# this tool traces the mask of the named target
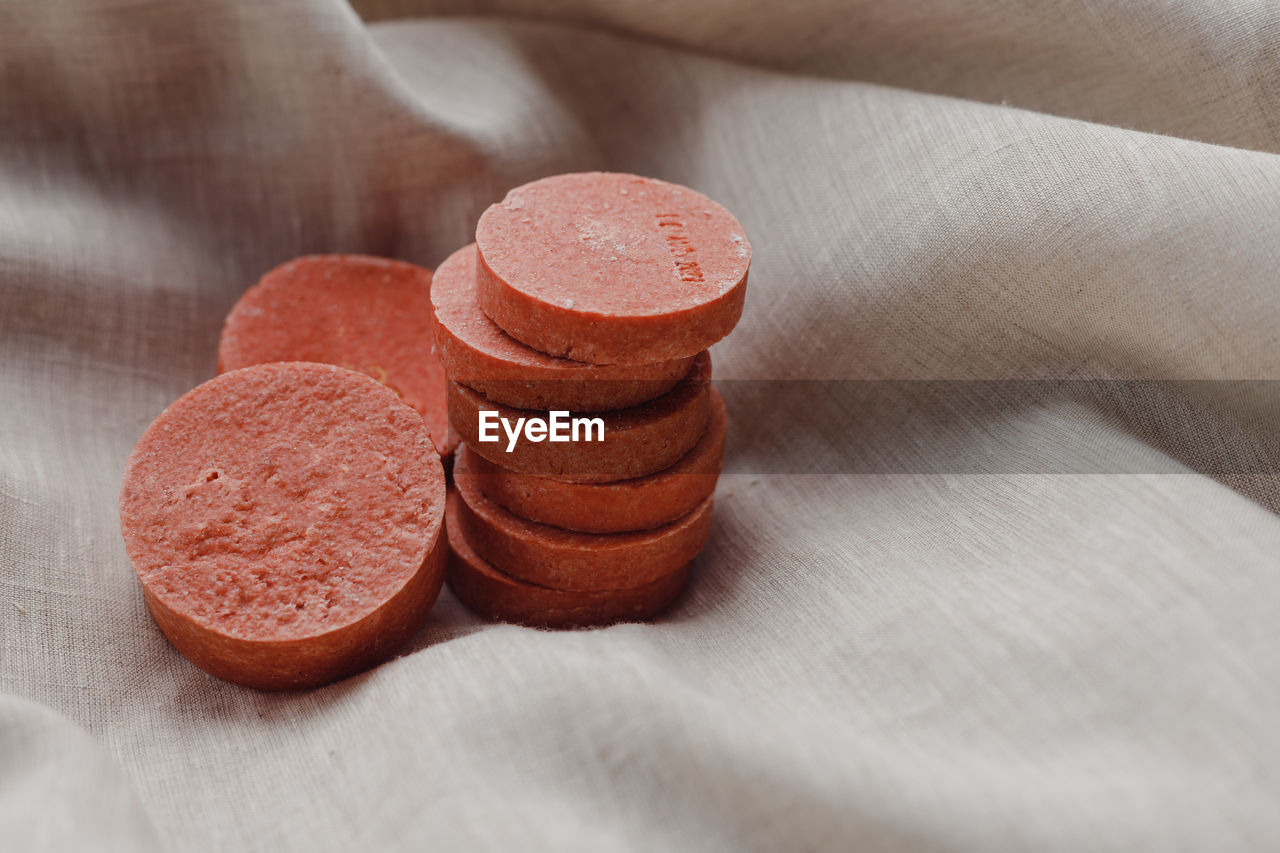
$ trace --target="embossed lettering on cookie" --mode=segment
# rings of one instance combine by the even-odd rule
[[[728,334],[741,316],[752,249],[741,225],[725,208],[687,187],[628,174],[595,172],[553,176],[513,189],[502,202],[488,207],[477,226],[477,293],[481,310],[509,335],[545,353],[597,364],[642,364],[695,355]]]

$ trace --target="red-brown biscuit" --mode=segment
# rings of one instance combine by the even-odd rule
[[[485,495],[515,514],[537,522],[580,532],[607,533],[643,530],[660,526],[687,514],[714,492],[721,466],[726,429],[726,416],[723,402],[714,388],[711,393],[711,417],[706,431],[694,448],[671,467],[650,476],[599,484],[572,483],[510,471],[492,463],[463,444],[459,445],[457,456],[473,474]]]
[[[145,432],[130,457],[123,481],[120,510],[123,538],[153,617],[168,640],[197,666],[228,681],[263,689],[290,689],[320,685],[376,664],[401,646],[423,623],[441,588],[446,550],[441,536],[446,489],[441,464],[421,416],[387,388],[361,373],[313,363],[270,363],[227,373],[196,387],[167,408]]]
[[[468,542],[457,519],[457,494],[450,494],[447,513],[450,553],[448,568],[448,582],[455,595],[471,610],[487,619],[545,628],[587,627],[650,619],[668,607],[685,589],[692,567],[689,563],[647,584],[636,588],[591,592],[558,590],[527,583],[500,571],[477,554]]]
[[[454,485],[461,499],[457,515],[458,529],[476,552],[503,572],[528,583],[559,590],[596,591],[633,588],[650,584],[691,561],[703,546],[711,530],[713,497],[705,498],[693,511],[669,524],[646,531],[605,534],[582,533],[562,529],[520,518],[485,496],[464,461],[458,459],[454,467]]]
[[[256,364],[285,361],[322,362],[366,373],[394,390],[423,416],[439,450],[447,455],[452,449],[447,423],[445,396],[446,373],[432,350],[431,271],[408,263],[360,255],[316,255],[300,257],[273,269],[241,297],[226,318],[218,349],[218,371],[225,372]]]
[[[504,405],[527,409],[562,409],[591,412],[625,408],[642,403],[664,394],[688,373],[693,360],[692,356],[646,365],[594,365],[551,356],[531,348],[510,337],[481,311],[476,298],[476,251],[473,244],[454,253],[439,266],[433,280],[431,297],[434,308],[436,351],[449,377]]]
[[[740,223],[722,207],[694,190],[661,181],[627,174],[593,172],[554,176],[518,187],[482,214],[476,231],[478,299],[482,310],[511,336],[545,353],[598,364],[649,363],[696,354],[730,333],[743,309],[751,248]]]
[[[646,476],[674,465],[700,440],[710,417],[711,356],[704,352],[697,357],[688,375],[669,392],[652,401],[626,409],[581,416],[601,419],[604,425],[603,440],[562,442],[532,441],[522,436],[512,448],[502,425],[497,428],[498,441],[479,441],[481,411],[497,412],[513,429],[521,418],[548,418],[548,412],[516,409],[493,402],[476,391],[451,380],[447,389],[451,429],[478,454],[510,470],[573,481],[596,483]],[[593,439],[598,439],[598,430],[592,432]]]

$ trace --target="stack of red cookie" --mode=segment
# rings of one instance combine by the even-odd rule
[[[708,537],[726,427],[723,403],[710,385],[711,361],[706,348],[730,332],[741,315],[751,248],[740,225],[725,209],[690,189],[629,174],[587,173],[552,177],[517,188],[480,217],[475,244],[458,251],[437,269],[432,286],[436,352],[450,378],[447,403],[452,432],[460,438],[446,520],[451,552],[448,580],[458,598],[489,618],[547,627],[580,626],[648,618],[672,603],[688,581],[691,562]]]

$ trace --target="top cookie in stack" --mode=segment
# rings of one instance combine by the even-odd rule
[[[477,292],[482,311],[512,337],[545,353],[594,364],[647,364],[696,355],[732,331],[742,311],[751,250],[740,224],[726,209],[693,190],[665,182],[623,174],[589,173],[552,177],[517,188],[482,214],[475,233],[478,251]]]
[[[461,439],[447,521],[453,550],[449,581],[461,600],[492,618],[552,627],[595,624],[652,616],[676,598],[710,529],[711,497],[719,471],[725,426],[723,405],[711,387],[709,346],[731,331],[742,313],[751,249],[739,222],[722,207],[689,188],[614,172],[555,176],[517,188],[481,215],[474,244],[455,253],[437,270],[432,289],[437,353],[449,376],[449,412],[452,428]],[[568,412],[591,414],[582,418],[563,419]]]

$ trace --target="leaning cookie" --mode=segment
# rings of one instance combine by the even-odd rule
[[[386,387],[360,373],[322,364],[272,363],[226,373],[197,387],[167,408],[145,432],[128,460],[120,500],[122,535],[151,613],[167,639],[197,666],[225,680],[260,689],[293,689],[324,684],[374,665],[389,656],[422,625],[440,590],[446,549],[442,531],[446,487],[441,462],[421,416]]]

